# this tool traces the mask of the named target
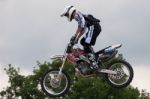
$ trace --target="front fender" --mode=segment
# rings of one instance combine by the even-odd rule
[[[53,57],[52,55],[50,59],[54,60],[61,59],[61,61],[64,57],[64,55],[53,55]]]

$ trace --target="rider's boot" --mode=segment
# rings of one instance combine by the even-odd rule
[[[93,72],[97,71],[99,69],[98,65],[96,61],[96,59],[93,48],[90,46],[84,46],[84,50],[87,56],[90,61],[91,65],[91,68]]]
[[[89,53],[88,56],[91,63],[91,67],[92,71],[97,71],[99,68],[95,58],[95,55],[91,53]]]

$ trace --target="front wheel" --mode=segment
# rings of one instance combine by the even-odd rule
[[[106,79],[109,85],[111,85],[113,87],[118,88],[122,88],[128,86],[131,82],[133,78],[134,73],[131,65],[127,62],[123,60],[117,60],[119,61],[115,61],[110,64],[108,68],[110,70],[112,70],[116,72],[118,74],[106,74]]]
[[[41,87],[45,94],[51,97],[55,97],[62,96],[69,90],[70,84],[70,79],[68,75],[63,70],[61,76],[59,80],[56,78],[59,76],[57,76],[59,72],[59,69],[52,69],[47,72],[45,74],[41,79]]]

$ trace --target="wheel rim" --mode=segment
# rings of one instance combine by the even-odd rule
[[[118,85],[122,85],[126,83],[127,83],[131,75],[129,74],[131,74],[129,69],[127,65],[122,63],[116,63],[112,65],[109,69],[114,71],[118,73],[116,74],[108,74],[108,78],[109,80],[112,84],[116,85],[120,86]]]
[[[67,88],[68,84],[68,80],[65,74],[63,73],[62,72],[61,79],[59,81],[57,80],[56,79],[57,76],[59,71],[52,71],[48,73],[47,73],[45,77],[44,78],[43,83],[45,91],[52,95],[58,95],[64,92]]]

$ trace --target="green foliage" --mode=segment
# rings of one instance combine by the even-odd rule
[[[19,69],[16,69],[12,66],[10,64],[8,69],[4,68],[6,69],[4,69],[6,72],[9,78],[9,80],[10,86],[6,88],[2,91],[1,90],[0,94],[2,97],[6,97],[8,99],[16,99],[20,97],[22,98],[20,99],[43,99],[41,98],[45,97],[42,91],[41,90],[40,91],[38,87],[39,83],[39,80],[41,72],[42,68],[46,67],[48,65],[44,65],[43,63],[42,67],[40,64],[39,67],[41,70],[35,70],[34,69],[34,74],[32,75],[24,76],[23,77],[20,73]]]
[[[37,66],[38,67],[34,68],[33,73],[32,75],[25,76],[20,74],[20,69],[14,67],[10,65],[6,68],[4,69],[6,72],[9,78],[9,84],[11,85],[3,89],[0,93],[0,99],[3,99],[4,97],[7,99],[19,99],[17,98],[26,99],[150,99],[149,93],[148,93],[144,90],[142,90],[141,93],[138,89],[131,86],[121,89],[116,89],[109,86],[102,77],[104,75],[100,75],[100,77],[79,78],[77,80],[74,76],[74,70],[73,66],[69,63],[67,61],[65,68],[65,69],[70,76],[70,77],[72,81],[72,85],[69,91],[64,97],[52,98],[49,97],[44,94],[41,89],[39,83],[40,83],[40,79],[43,74],[51,68],[57,68],[61,66],[62,62],[61,60],[56,60],[51,63],[48,63],[46,62],[42,64],[39,62],[37,62]]]
[[[146,90],[142,90],[141,92],[140,99],[150,99],[150,93],[147,93]]]

